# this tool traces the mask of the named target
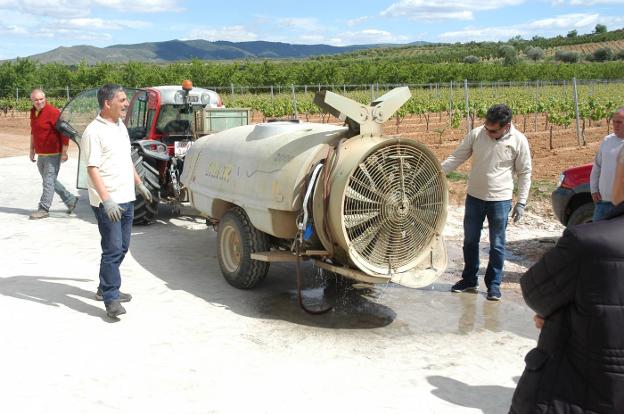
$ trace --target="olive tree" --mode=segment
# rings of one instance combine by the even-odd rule
[[[538,47],[531,47],[525,52],[527,57],[535,62],[544,58],[544,51],[542,48]]]

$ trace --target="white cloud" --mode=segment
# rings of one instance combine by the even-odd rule
[[[24,38],[41,38],[52,39],[56,38],[82,40],[107,40],[112,39],[112,35],[108,32],[116,30],[122,30],[130,28],[142,28],[149,27],[150,23],[142,21],[122,20],[106,20],[98,18],[71,18],[73,19],[59,20],[54,19],[34,25],[7,25],[0,24],[0,35],[7,36],[16,36]]]
[[[567,3],[571,6],[583,6],[585,7],[601,5],[624,5],[624,0],[571,0]],[[565,5],[567,1],[561,0],[557,0],[553,2],[556,5]]]
[[[315,35],[311,34],[313,35],[303,35],[298,37],[297,43],[306,44],[319,44],[327,42],[327,41],[323,35]]]
[[[123,0],[94,0],[93,3],[105,7],[111,8],[119,11],[148,13],[167,12],[179,12],[184,11],[184,8],[179,7],[176,0],[129,0],[131,1]]]
[[[21,13],[26,15],[30,15],[54,17],[69,17],[86,16],[90,14],[89,6],[91,1],[85,0],[40,0],[0,0],[0,10],[8,10]]]
[[[474,20],[474,11],[493,10],[521,4],[526,0],[501,0],[494,2],[490,2],[479,0],[468,0],[461,2],[452,1],[418,0],[399,0],[381,12],[381,16],[392,17],[404,17],[414,20],[430,21],[453,20]]]
[[[0,25],[0,35],[20,35],[20,36],[24,35],[24,36],[29,34],[30,32],[27,28],[23,26],[9,25]]]
[[[319,22],[317,18],[303,17],[305,18],[281,18],[277,20],[277,25],[283,28],[292,29],[292,28],[304,31],[313,32],[323,31],[324,27]]]
[[[57,39],[66,39],[86,41],[107,41],[112,39],[112,34],[106,33],[98,32],[75,28],[57,27],[43,27],[34,31],[29,31],[29,36],[37,38]]]
[[[347,26],[352,27],[360,24],[370,19],[370,17],[368,16],[362,16],[360,17],[348,20],[347,21]]]
[[[186,39],[190,40],[195,39],[202,39],[212,41],[223,40],[236,42],[239,41],[253,41],[258,39],[258,34],[248,31],[243,25],[235,25],[233,26],[228,26],[214,29],[210,28],[199,28],[190,32]]]
[[[117,30],[130,29],[145,28],[151,25],[149,22],[134,20],[106,20],[99,18],[75,18],[58,22],[63,26],[82,28],[100,29],[111,30]]]
[[[359,31],[349,31],[336,33],[333,37],[328,39],[327,43],[337,46],[351,45],[356,44],[396,43],[404,43],[408,41],[408,36],[395,35],[387,31],[375,29],[366,29]]]
[[[527,32],[507,26],[503,27],[492,27],[486,28],[474,27],[469,27],[463,30],[459,31],[446,32],[439,35],[440,40],[447,42],[462,41],[468,39],[472,41],[491,41],[506,40],[517,35],[523,36],[524,38]]]
[[[580,13],[576,14],[570,14],[558,16],[551,18],[543,19],[530,22],[525,25],[527,29],[532,30],[555,29],[576,29],[588,27],[597,24],[600,18],[600,14],[583,14]]]
[[[64,18],[68,18],[80,16],[90,16],[92,6],[97,6],[109,8],[123,12],[137,12],[144,13],[167,12],[179,12],[185,10],[178,6],[176,0],[133,0],[129,1],[125,0],[0,0],[0,10],[8,10],[17,11],[27,15],[32,15]]]
[[[467,39],[478,41],[490,41],[505,40],[518,35],[524,38],[529,38],[537,35],[548,37],[563,34],[571,30],[590,32],[595,28],[596,24],[619,25],[624,24],[624,17],[615,16],[611,17],[605,17],[595,13],[587,14],[578,13],[562,15],[551,18],[537,20],[521,24],[495,27],[467,27],[465,30],[442,33],[439,37],[442,41],[463,41]]]

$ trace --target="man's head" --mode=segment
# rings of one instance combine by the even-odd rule
[[[612,120],[613,130],[617,137],[624,140],[624,107],[620,107],[613,113]]]
[[[104,118],[115,123],[120,118],[124,118],[129,104],[125,93],[122,87],[116,84],[106,84],[99,89],[97,93],[97,97],[100,110],[100,115]]]
[[[507,106],[503,104],[498,104],[489,108],[486,114],[486,120],[484,126],[486,133],[492,138],[499,139],[509,131],[511,125],[512,115],[513,115],[511,109]]]
[[[34,89],[31,93],[30,97],[33,105],[37,111],[38,111],[42,110],[46,103],[45,93],[40,89]]]

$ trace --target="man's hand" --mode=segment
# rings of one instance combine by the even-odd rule
[[[518,222],[524,214],[525,206],[525,204],[521,203],[517,202],[519,203],[516,203],[513,209],[512,216],[514,223]]]
[[[116,222],[120,221],[123,213],[124,209],[119,206],[116,202],[110,198],[103,201],[103,206],[106,214],[112,222]]]
[[[537,315],[534,315],[533,319],[535,323],[536,328],[541,330],[543,327],[544,323],[544,319],[541,315],[535,314]]]
[[[592,193],[591,196],[594,203],[596,203],[602,200],[602,198],[600,192],[594,192],[596,193]]]
[[[31,147],[29,157],[32,162],[35,162],[36,161],[35,156],[35,150],[32,148]]]
[[[141,182],[135,186],[140,195],[143,197],[146,202],[151,203],[153,200],[152,194],[142,182]]]
[[[63,162],[67,161],[68,157],[68,145],[63,145],[62,147],[61,158],[61,162]]]

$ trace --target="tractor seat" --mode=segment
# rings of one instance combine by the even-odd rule
[[[165,125],[163,129],[163,133],[171,135],[178,135],[175,133],[188,133],[191,126],[189,120],[174,120],[169,122]]]

